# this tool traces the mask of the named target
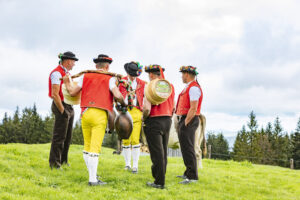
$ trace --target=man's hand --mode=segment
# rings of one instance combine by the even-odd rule
[[[66,75],[62,78],[64,83],[66,84],[70,84],[70,79],[68,74]]]
[[[190,108],[184,122],[186,127],[187,125],[188,127],[188,125],[195,116],[196,114],[198,103],[198,101],[190,101]]]
[[[146,99],[148,98],[144,97],[143,102],[143,113],[142,120],[145,121],[148,117],[151,111],[151,103]]]
[[[184,122],[185,124],[186,127],[188,125],[190,121],[187,120],[187,117]]]
[[[120,103],[123,107],[127,107],[127,103],[126,105],[122,94],[121,92],[120,92],[118,87],[114,87],[112,90],[112,93],[116,101]]]
[[[61,99],[59,95],[60,87],[61,86],[57,84],[53,84],[52,87],[52,96],[51,96],[56,106],[61,114],[64,112],[64,107],[62,103]]]
[[[120,112],[125,113],[127,112],[127,107],[128,106],[124,105],[117,104],[116,106],[116,110]]]
[[[143,121],[141,122],[145,122],[145,121],[148,117],[149,114],[145,114],[145,116],[143,115],[141,119]]]

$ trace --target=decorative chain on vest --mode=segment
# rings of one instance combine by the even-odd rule
[[[134,91],[132,87],[132,83],[131,81],[127,81],[127,80],[122,79],[118,81],[120,82],[118,83],[122,83],[126,89],[128,96],[127,94],[128,102],[128,107],[130,110],[134,107],[133,102],[133,101],[136,97],[135,90]]]

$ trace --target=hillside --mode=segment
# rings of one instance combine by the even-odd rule
[[[180,180],[174,176],[183,174],[184,166],[181,158],[169,158],[166,180],[166,190],[161,190],[149,188],[144,184],[148,181],[153,181],[150,168],[151,162],[149,156],[141,156],[139,174],[135,175],[123,170],[124,165],[122,156],[112,155],[112,149],[103,148],[99,163],[98,174],[109,184],[101,187],[88,187],[87,182],[88,174],[82,156],[82,146],[78,145],[72,145],[70,151],[70,167],[64,167],[62,171],[54,170],[49,170],[48,164],[49,144],[28,145],[22,144],[10,144],[6,145],[0,145],[0,200],[13,199],[31,200],[40,199],[54,199],[86,200],[95,199],[116,199],[120,200],[127,199],[181,199],[203,199],[207,200],[212,199],[273,199],[300,199],[300,171],[292,170],[279,167],[256,165],[246,162],[241,163],[230,161],[226,161],[204,160],[204,169],[199,171],[199,182],[191,185],[185,185],[177,184]]]

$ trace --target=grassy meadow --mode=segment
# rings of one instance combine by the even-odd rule
[[[65,166],[62,170],[50,170],[48,163],[48,159],[50,144],[39,144],[35,145],[17,144],[8,144],[6,145],[0,145],[0,200],[13,200],[17,199],[24,200],[51,199],[71,200],[116,199],[120,200],[127,199],[138,199],[142,200],[151,199],[158,200],[167,199],[194,200],[203,199],[207,200],[214,199],[230,200],[241,199],[268,199],[273,200],[280,199],[289,200],[300,199],[300,171],[292,170],[285,168],[272,166],[254,165],[248,162],[242,162],[209,160],[205,159],[203,163],[205,169],[199,170],[199,182],[188,185],[182,185],[177,182],[181,181],[175,176],[183,174],[184,169],[184,164],[181,158],[169,158],[166,179],[166,189],[163,190],[146,187],[146,181],[153,181],[151,174],[151,161],[149,156],[141,156],[139,164],[139,174],[132,174],[124,170],[124,162],[122,156],[112,154],[113,149],[103,148],[99,161],[98,173],[108,184],[104,186],[88,187],[88,173],[82,157],[82,146],[78,145],[71,145],[69,156],[70,167]]]

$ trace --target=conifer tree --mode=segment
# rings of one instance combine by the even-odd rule
[[[291,156],[294,160],[294,165],[295,169],[300,169],[300,118],[299,118],[295,132],[292,134],[291,139],[292,148],[291,149]]]

